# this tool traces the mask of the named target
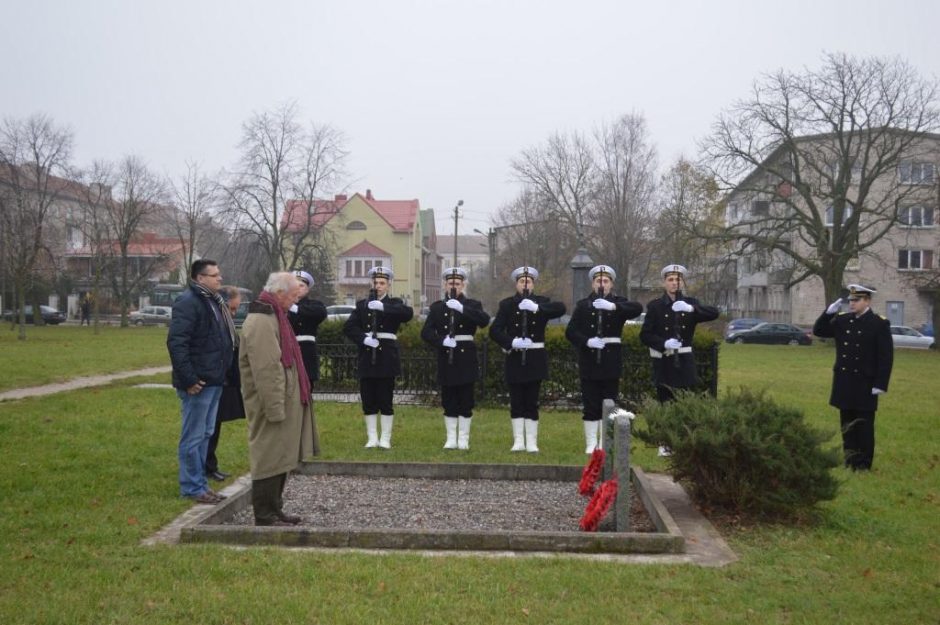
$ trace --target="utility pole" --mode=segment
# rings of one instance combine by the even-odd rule
[[[463,204],[463,199],[457,201],[458,202],[454,209],[454,239],[453,262],[453,267],[456,267],[458,259],[457,257],[458,247],[458,227],[459,209]]]

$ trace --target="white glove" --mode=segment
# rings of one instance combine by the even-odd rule
[[[299,310],[297,304],[293,304],[289,309],[289,311],[293,313],[297,313]]]
[[[374,338],[370,335],[367,335],[363,342],[364,345],[371,348],[376,348],[380,345],[380,341],[378,339]]]
[[[694,311],[693,306],[681,300],[678,300],[673,303],[672,308],[674,312],[690,313]]]
[[[384,305],[381,301],[377,300],[370,300],[367,305],[368,309],[373,310],[380,311],[384,311]]]
[[[587,341],[587,347],[591,349],[604,349],[605,345],[606,345],[604,341],[600,338],[596,337],[590,337]]]
[[[446,348],[454,348],[457,346],[457,342],[455,338],[448,336],[443,339],[442,345]]]
[[[614,303],[607,300],[599,297],[594,300],[592,305],[594,309],[600,310],[611,311],[616,309],[616,305]]]
[[[831,314],[829,315],[836,314],[841,309],[842,298],[836,300],[831,304],[830,304],[826,310],[826,314]]]
[[[527,338],[515,337],[512,341],[512,349],[527,349],[531,344],[531,340]]]
[[[518,310],[524,310],[532,312],[537,312],[538,308],[538,304],[531,300],[526,298],[521,300],[518,305]]]
[[[871,393],[874,396],[880,395],[886,393],[886,391],[882,389],[875,387],[873,387]]]
[[[447,307],[458,312],[458,313],[462,313],[464,308],[463,304],[459,300],[455,299],[449,299],[444,303]]]
[[[674,338],[670,338],[665,341],[664,345],[665,349],[673,350],[678,349],[682,346],[682,342]]]

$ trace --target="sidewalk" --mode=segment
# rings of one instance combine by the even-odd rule
[[[14,400],[47,395],[84,388],[105,385],[117,380],[140,376],[148,376],[171,372],[171,365],[162,366],[121,372],[117,373],[75,378],[66,382],[16,389],[0,393],[0,401]]]

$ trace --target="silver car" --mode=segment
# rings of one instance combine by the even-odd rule
[[[355,306],[349,305],[332,305],[327,307],[327,320],[332,321],[345,321],[351,314],[355,310]]]
[[[924,349],[935,348],[935,341],[933,337],[925,336],[912,328],[905,326],[900,326],[892,325],[890,328],[894,347],[917,348]]]
[[[129,322],[137,326],[150,325],[169,325],[171,318],[172,308],[167,306],[146,306],[137,311],[129,313]]]

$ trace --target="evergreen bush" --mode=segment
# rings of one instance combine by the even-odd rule
[[[807,424],[801,411],[775,403],[764,391],[756,392],[743,388],[718,398],[689,392],[678,392],[675,401],[662,404],[652,400],[645,402],[643,413],[646,429],[637,427],[636,436],[648,444],[666,446],[673,452],[668,458],[669,470],[673,477],[688,484],[693,497],[702,505],[729,513],[755,518],[801,518],[819,502],[834,499],[839,484],[830,472],[842,461],[838,448],[823,449],[823,445],[832,439],[833,433],[815,429]]]

